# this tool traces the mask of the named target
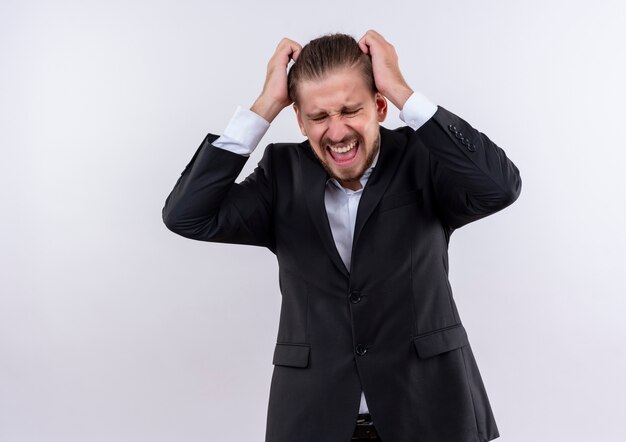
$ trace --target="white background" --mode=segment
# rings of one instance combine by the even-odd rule
[[[262,441],[280,304],[275,257],[265,249],[190,241],[169,232],[161,221],[161,207],[178,177],[207,132],[221,133],[237,104],[249,106],[262,88],[266,64],[281,36],[304,42],[325,33],[343,31],[358,37],[374,27],[395,45],[405,77],[414,88],[471,123],[503,148],[521,171],[524,186],[519,200],[506,210],[454,232],[450,249],[452,287],[492,404],[503,441],[624,441],[626,413],[625,251],[624,216],[625,189],[626,7],[622,1],[442,1],[276,2],[72,1],[43,2],[3,0],[0,6],[0,442],[47,441]],[[262,142],[302,140],[291,108],[281,113]],[[385,124],[392,128],[400,124],[395,108]],[[263,151],[258,149],[243,173],[249,173]]]

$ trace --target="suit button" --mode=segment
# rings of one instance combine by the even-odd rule
[[[466,138],[462,140],[462,144],[466,146],[470,146],[470,140],[467,138]]]
[[[460,140],[464,139],[463,138],[463,134],[460,132],[455,132],[455,137]]]
[[[360,302],[361,301],[361,297],[359,293],[360,292],[351,292],[349,296],[349,299],[351,303],[355,304]]]
[[[450,131],[455,132],[457,131],[456,127],[454,125],[450,124],[448,127]]]
[[[467,149],[471,152],[475,152],[476,148],[475,143],[474,145],[473,143],[468,146],[467,145]]]
[[[367,348],[362,344],[357,344],[355,348],[356,353],[361,356],[365,355],[367,352]]]

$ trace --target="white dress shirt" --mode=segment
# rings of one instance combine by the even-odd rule
[[[378,160],[379,153],[377,153],[370,168],[366,170],[360,180],[362,187],[356,191],[345,188],[332,178],[327,181],[325,193],[325,206],[335,245],[347,269],[350,269],[352,244],[357,211],[361,196],[367,182]],[[248,156],[253,152],[271,124],[257,114],[239,106],[223,134],[212,145],[241,155]],[[420,93],[414,92],[406,102],[400,114],[400,118],[415,131],[432,117],[437,110],[437,106]],[[359,413],[368,413],[368,409],[364,394],[362,391]]]

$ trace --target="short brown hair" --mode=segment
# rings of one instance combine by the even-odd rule
[[[297,104],[297,87],[300,82],[306,80],[320,80],[329,72],[343,68],[359,68],[366,83],[375,94],[376,90],[371,60],[368,54],[363,53],[353,36],[338,33],[323,36],[313,40],[304,46],[297,60],[291,67],[288,74],[288,90],[289,98]]]

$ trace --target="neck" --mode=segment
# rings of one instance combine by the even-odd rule
[[[355,191],[356,191],[362,188],[362,183],[361,185],[360,179],[356,180],[344,181],[339,181],[340,185],[345,188]]]

